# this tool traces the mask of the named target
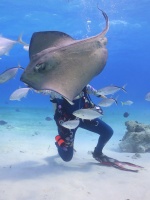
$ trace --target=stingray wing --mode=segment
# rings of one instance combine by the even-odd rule
[[[32,56],[44,50],[45,49],[49,48],[60,47],[71,43],[75,40],[74,39],[65,33],[57,31],[47,31],[43,32],[35,32],[32,36],[30,43],[29,50],[29,56],[31,60]]]

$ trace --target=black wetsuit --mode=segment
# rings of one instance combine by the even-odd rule
[[[72,159],[74,150],[73,147],[74,140],[76,131],[79,127],[98,134],[100,135],[97,145],[95,148],[94,152],[97,154],[102,154],[103,147],[104,147],[107,142],[111,137],[113,134],[113,129],[100,119],[98,118],[91,120],[84,120],[80,119],[80,122],[77,128],[73,129],[68,129],[62,126],[61,125],[62,122],[75,119],[76,117],[71,113],[77,110],[83,108],[90,108],[94,106],[86,91],[86,86],[83,90],[84,94],[82,97],[77,99],[73,101],[74,105],[69,104],[68,101],[63,98],[61,99],[55,99],[51,102],[53,102],[57,104],[57,106],[54,117],[55,120],[58,128],[58,132],[61,137],[65,142],[67,147],[67,150],[65,150],[60,146],[56,143],[57,149],[58,147],[58,152],[61,158],[65,161],[69,161]]]

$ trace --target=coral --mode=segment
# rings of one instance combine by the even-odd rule
[[[150,152],[150,125],[145,125],[147,124],[140,123],[136,121],[126,121],[125,123],[127,130],[120,143],[119,146],[121,150],[121,151],[125,152],[136,153],[141,153]]]

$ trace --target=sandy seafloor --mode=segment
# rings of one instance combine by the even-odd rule
[[[65,200],[69,199],[76,200],[94,200],[98,199],[105,200],[150,200],[150,153],[141,154],[141,158],[136,159],[132,159],[133,153],[120,153],[118,147],[119,141],[123,136],[126,130],[124,123],[127,119],[111,113],[112,115],[107,115],[102,119],[111,125],[114,130],[113,138],[108,142],[104,150],[104,153],[109,156],[124,161],[128,161],[145,167],[137,173],[123,171],[110,167],[100,166],[92,157],[88,152],[93,150],[97,142],[98,136],[82,129],[78,129],[76,134],[75,145],[76,152],[72,161],[66,163],[61,160],[57,154],[57,150],[54,144],[54,138],[57,133],[57,129],[54,120],[48,121],[44,119],[48,116],[52,118],[54,117],[49,108],[42,109],[38,108],[21,108],[17,110],[13,108],[0,108],[0,120],[4,120],[8,123],[5,125],[0,125],[0,200]],[[143,114],[138,118],[147,122],[150,118],[148,112]],[[136,113],[134,118],[138,120]]]

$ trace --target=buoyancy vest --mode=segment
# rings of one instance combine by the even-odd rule
[[[72,105],[65,99],[63,97],[62,102],[60,100],[59,104],[60,102],[62,107],[67,113],[71,114],[75,111],[79,109],[86,108],[90,108],[94,107],[94,103],[91,101],[90,97],[87,93],[87,89],[85,86],[84,89],[82,91],[83,95],[82,93],[81,97],[74,100],[73,101],[74,104]]]

